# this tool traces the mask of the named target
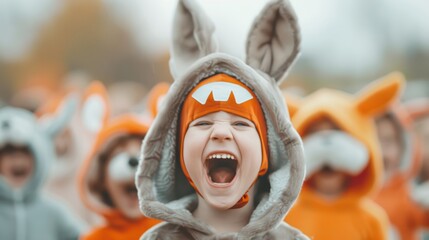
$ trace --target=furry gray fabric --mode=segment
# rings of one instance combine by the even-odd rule
[[[68,102],[61,112],[56,116],[45,120],[43,124],[29,111],[23,109],[8,107],[0,108],[0,149],[8,145],[27,147],[30,151],[33,159],[34,169],[29,179],[22,188],[16,188],[11,186],[0,173],[0,230],[2,239],[22,239],[35,240],[39,239],[54,240],[63,240],[78,239],[81,231],[81,226],[64,206],[46,197],[42,194],[41,187],[46,176],[50,166],[56,157],[53,141],[55,134],[63,128],[73,114],[69,112],[74,110],[74,103]]]
[[[176,73],[181,73],[172,85],[154,122],[144,140],[141,155],[141,159],[136,176],[136,183],[142,212],[149,217],[160,219],[167,222],[147,232],[141,239],[307,239],[303,234],[283,223],[284,217],[299,194],[305,174],[305,169],[302,145],[301,139],[291,124],[286,105],[277,85],[276,79],[269,77],[273,71],[262,68],[255,69],[235,57],[220,53],[207,54],[204,49],[212,49],[202,45],[199,52],[195,47],[193,57],[197,57],[191,66],[182,64]],[[192,216],[192,212],[197,206],[196,193],[185,177],[180,167],[177,143],[179,124],[180,110],[187,95],[197,84],[205,79],[219,73],[227,74],[240,81],[251,89],[255,94],[263,110],[266,122],[269,148],[269,170],[263,178],[267,178],[270,189],[265,189],[258,184],[256,188],[256,203],[255,209],[248,224],[237,233],[223,234],[216,233],[213,228],[199,221]],[[267,25],[263,21],[267,19],[272,22],[273,14],[280,12],[287,14],[292,12],[290,5],[283,1],[279,1],[264,9],[258,20],[261,25]],[[179,2],[177,18],[181,14],[199,15],[199,21],[204,21],[202,12],[193,13],[197,9],[190,0],[184,0]],[[283,34],[290,34],[293,36],[281,36],[280,40],[287,41],[300,38],[294,15],[286,15],[282,21],[289,21],[295,31],[279,31]],[[182,40],[187,42],[192,41],[209,44],[210,41],[198,41],[199,36],[211,36],[212,28],[193,30],[206,33],[193,34],[194,38],[175,38],[173,45],[182,46]],[[289,57],[282,57],[283,72],[278,74],[283,76],[291,62],[295,59],[298,46],[297,42],[283,42],[281,45],[292,44],[293,51],[288,51]],[[190,55],[174,54],[171,63],[184,63],[188,61]],[[199,23],[194,25],[203,26],[212,26],[208,24]],[[186,19],[197,19],[190,16],[182,16]],[[260,30],[258,34],[268,34]],[[255,64],[253,66],[261,66],[265,64]]]

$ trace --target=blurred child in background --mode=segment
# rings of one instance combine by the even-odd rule
[[[416,99],[418,100],[413,100],[406,103],[406,107],[412,118],[413,124],[413,131],[418,138],[422,147],[422,162],[420,170],[416,180],[417,184],[421,184],[429,181],[429,99]]]
[[[422,163],[417,177],[414,182],[413,192],[412,196],[414,201],[415,201],[421,206],[428,210],[429,206],[429,99],[420,98],[422,99],[418,99],[412,100],[406,103],[407,109],[411,116],[413,121],[413,131],[417,136],[419,140],[420,144],[422,148]],[[422,239],[429,240],[429,231],[424,229]]]
[[[376,195],[374,200],[385,210],[389,217],[391,223],[391,227],[389,233],[389,239],[417,240],[419,229],[429,227],[429,208],[425,210],[418,205],[411,197],[411,182],[415,176],[420,166],[421,150],[418,142],[415,136],[410,129],[411,120],[405,109],[398,104],[380,116],[376,120],[378,135],[382,149],[384,172],[384,176],[382,188]]]
[[[109,122],[103,126],[98,134],[92,150],[82,166],[79,178],[79,185],[81,198],[88,208],[100,215],[105,219],[105,223],[89,231],[82,239],[92,240],[117,239],[137,239],[148,229],[161,221],[144,217],[139,209],[139,205],[135,183],[135,173],[139,160],[141,143],[149,128],[149,123],[144,121],[136,115],[122,115]]]
[[[25,110],[6,107],[0,109],[0,234],[2,239],[51,240],[65,240],[78,239],[81,229],[80,223],[61,205],[41,193],[40,189],[48,171],[50,164],[56,159],[53,144],[53,139],[69,119],[71,108],[70,102],[56,117],[42,121],[37,121],[34,115]]]
[[[87,210],[79,197],[76,182],[77,175],[84,158],[88,155],[96,135],[102,126],[107,122],[110,112],[106,91],[103,85],[99,82],[94,82],[85,89],[74,89],[67,91],[73,93],[77,98],[79,102],[73,112],[71,119],[61,131],[55,139],[55,143],[57,158],[52,164],[44,190],[48,193],[62,201],[76,214],[86,223],[86,229],[99,223],[101,219],[95,214]],[[39,108],[37,112],[41,119],[54,115],[56,110],[63,104],[67,95],[63,93],[59,93]]]
[[[382,161],[374,123],[374,116],[383,111],[396,99],[401,89],[403,80],[399,74],[392,74],[374,83],[357,95],[353,96],[340,91],[325,89],[319,90],[303,99],[293,99],[287,96],[292,122],[303,139],[306,156],[307,176],[301,193],[296,204],[285,219],[287,223],[300,229],[311,238],[318,239],[337,239],[358,240],[367,239],[378,240],[387,239],[388,218],[382,209],[370,200],[369,195],[378,185],[381,179]]]

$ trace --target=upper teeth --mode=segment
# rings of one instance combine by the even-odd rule
[[[209,157],[209,159],[216,158],[221,159],[219,158],[227,159],[231,159],[235,160],[235,157],[233,155],[226,153],[222,153],[224,154],[215,154],[209,155],[208,159]]]

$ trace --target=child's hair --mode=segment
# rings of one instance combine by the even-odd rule
[[[7,143],[4,147],[0,148],[0,156],[4,155],[2,154],[7,154],[12,152],[21,151],[30,155],[33,156],[33,152],[31,150],[28,146],[20,146],[14,145],[10,143]]]
[[[137,140],[142,140],[144,137],[144,135],[134,134],[129,135],[124,135],[117,137],[107,144],[105,148],[104,152],[100,153],[97,162],[98,168],[96,173],[97,177],[92,181],[90,182],[89,187],[91,191],[97,194],[100,198],[102,202],[110,207],[115,207],[111,197],[107,189],[105,184],[106,176],[106,170],[109,162],[115,149],[125,144],[130,140],[136,139]]]

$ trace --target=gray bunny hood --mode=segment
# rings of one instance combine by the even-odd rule
[[[207,225],[193,218],[192,213],[197,203],[196,193],[187,180],[180,167],[178,144],[178,138],[180,111],[187,95],[198,83],[211,76],[222,73],[233,77],[243,83],[254,92],[263,110],[266,123],[269,153],[269,170],[263,178],[269,182],[270,190],[259,186],[256,190],[258,201],[248,224],[234,235],[244,239],[264,234],[278,227],[300,192],[305,173],[303,152],[301,139],[291,124],[286,105],[277,85],[284,76],[298,54],[300,37],[294,13],[287,1],[277,1],[267,5],[255,22],[248,38],[246,63],[239,59],[223,53],[216,53],[216,45],[213,38],[214,27],[204,16],[201,10],[192,1],[184,0],[178,4],[175,20],[171,67],[176,79],[165,98],[157,116],[144,140],[136,180],[141,210],[145,215],[184,227],[205,236],[215,235],[214,230]]]
[[[56,156],[53,143],[53,139],[58,132],[63,128],[70,118],[76,104],[75,99],[70,99],[59,114],[56,116],[44,119],[45,120],[36,119],[32,113],[26,110],[10,107],[6,107],[0,108],[0,149],[8,145],[28,147],[33,156],[34,164],[34,168],[31,176],[27,183],[20,189],[15,192],[6,182],[0,174],[0,199],[8,201],[16,201],[17,197],[25,201],[33,199],[37,195],[49,168],[49,166]]]

